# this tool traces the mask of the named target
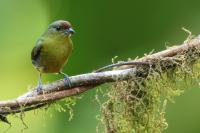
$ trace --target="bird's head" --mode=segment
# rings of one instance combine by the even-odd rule
[[[63,37],[69,37],[76,32],[73,30],[71,25],[70,22],[62,20],[57,20],[59,21],[56,21],[50,24],[48,28],[48,32],[54,35],[60,36]]]

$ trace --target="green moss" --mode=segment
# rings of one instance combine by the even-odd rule
[[[175,57],[169,58],[163,58],[151,60],[155,64],[149,67],[137,67],[137,76],[127,81],[119,81],[113,84],[111,88],[104,94],[107,98],[105,102],[101,104],[101,110],[102,114],[101,120],[106,128],[105,132],[110,133],[160,133],[168,127],[165,117],[165,111],[168,101],[173,102],[173,97],[178,96],[183,93],[186,89],[190,88],[195,85],[198,85],[198,82],[200,74],[199,70],[200,66],[198,59],[200,55],[200,51],[195,48],[184,51]]]
[[[56,110],[60,112],[68,112],[69,114],[69,121],[71,121],[72,120],[74,115],[73,106],[75,106],[77,99],[78,99],[82,98],[77,96],[73,96],[71,97],[66,98],[63,100],[61,100],[61,102],[53,104],[54,105]]]

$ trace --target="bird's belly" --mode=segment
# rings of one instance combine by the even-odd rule
[[[60,72],[67,60],[67,59],[71,52],[67,46],[65,45],[51,45],[49,46],[45,49],[44,50],[40,58],[40,62],[42,67],[41,71],[44,73],[56,73]]]

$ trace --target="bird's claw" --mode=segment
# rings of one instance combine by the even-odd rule
[[[42,85],[40,83],[37,88],[37,92],[39,93],[42,92]]]
[[[59,72],[60,75],[61,73],[64,77],[65,86],[67,86],[71,88],[72,86],[70,79],[68,75],[62,72]]]
[[[65,85],[71,87],[72,85],[69,77],[67,76],[69,75],[65,75],[64,77]]]

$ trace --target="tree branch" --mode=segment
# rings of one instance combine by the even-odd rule
[[[0,101],[0,115],[5,115],[22,112],[23,111],[27,111],[36,109],[49,104],[56,101],[64,98],[82,93],[95,87],[104,83],[126,80],[137,76],[137,67],[130,66],[132,65],[125,65],[127,66],[120,67],[121,70],[105,71],[107,72],[89,73],[70,77],[71,83],[71,87],[67,86],[62,78],[62,80],[59,80],[52,83],[44,85],[43,88],[44,92],[41,94],[42,93],[37,93],[36,88],[33,88],[33,90],[24,94],[16,99],[4,101]],[[181,45],[172,47],[166,50],[150,55],[145,56],[139,59],[135,60],[135,62],[143,62],[146,67],[147,65],[145,62],[150,62],[149,66],[153,60],[165,57],[172,57],[184,51],[194,47],[200,49],[200,38],[199,36],[191,40],[186,41]]]

